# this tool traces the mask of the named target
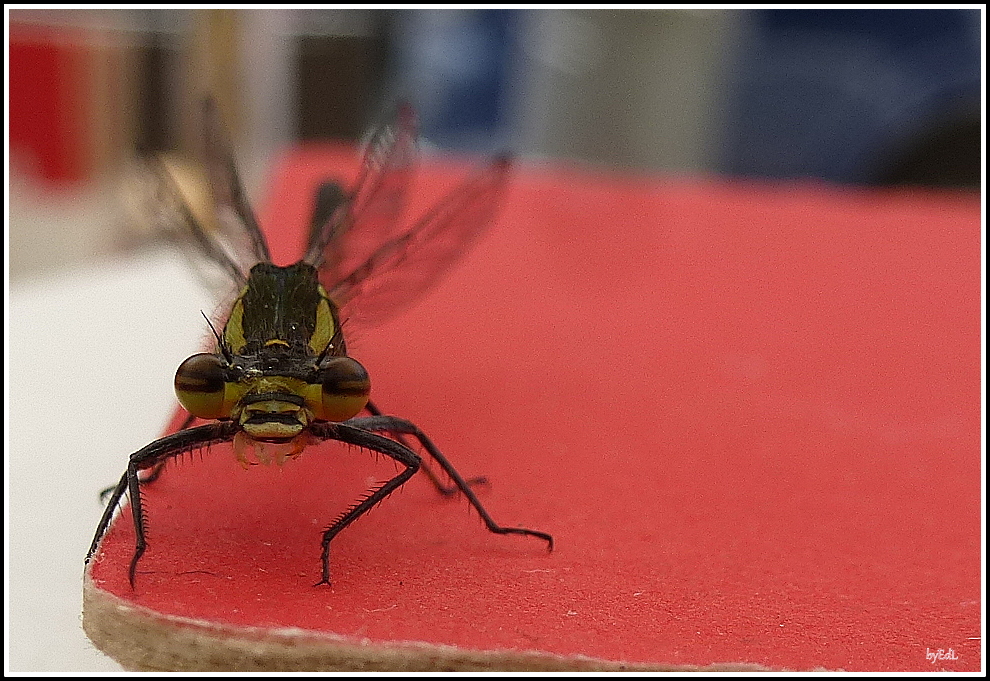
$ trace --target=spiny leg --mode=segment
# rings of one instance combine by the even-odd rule
[[[165,459],[155,464],[145,476],[140,478],[141,485],[145,485],[151,483],[157,480],[165,466]],[[196,418],[193,414],[188,414],[175,432],[180,432],[189,428],[195,422]]]
[[[447,497],[452,496],[460,491],[459,485],[447,486],[428,465],[423,465],[421,470],[425,473],[440,494]],[[470,486],[477,486],[488,485],[490,480],[485,476],[477,476],[466,480],[466,484]],[[365,409],[373,416],[383,416],[383,412],[370,400],[366,405]],[[400,442],[408,448],[412,449],[411,445],[402,433],[395,433],[394,436],[396,440]]]
[[[113,515],[127,487],[127,472],[125,472],[116,486],[110,487],[101,492],[101,501],[107,492],[113,493],[110,500],[106,506],[85,559],[87,564],[95,552],[98,546],[100,540],[110,525]]]
[[[355,418],[347,422],[350,426],[373,432],[382,432],[396,435],[407,434],[416,437],[429,454],[441,467],[454,482],[459,490],[464,494],[481,517],[489,531],[498,534],[521,534],[540,538],[548,542],[548,552],[553,550],[553,537],[548,533],[521,528],[503,527],[495,523],[465,480],[432,442],[415,424],[397,417],[380,415],[371,417]]]
[[[137,466],[133,460],[128,465],[126,474],[132,516],[135,533],[135,549],[128,570],[129,582],[133,590],[135,586],[136,568],[139,561],[147,548],[147,544],[144,533],[144,519],[143,506],[140,495],[138,472]]]
[[[128,576],[132,589],[135,584],[136,566],[148,546],[144,535],[144,515],[140,495],[140,470],[151,468],[168,459],[193,449],[231,440],[240,428],[234,422],[221,422],[180,431],[164,437],[148,445],[131,455],[127,470],[113,491],[110,501],[99,524],[86,559],[88,563],[110,525],[113,513],[125,490],[128,490],[135,533],[135,551],[129,566]]]
[[[406,466],[405,470],[370,492],[335,520],[323,534],[322,541],[321,564],[322,568],[321,579],[314,586],[325,584],[330,585],[329,564],[329,549],[332,539],[351,523],[376,505],[404,483],[420,469],[421,462],[420,457],[404,445],[386,437],[342,423],[338,424],[320,423],[313,426],[311,430],[312,434],[321,439],[332,439],[381,453],[392,458]]]
[[[141,469],[144,470],[150,470],[150,472],[144,477],[140,479],[141,484],[148,484],[153,482],[158,479],[165,465],[165,461],[161,461],[149,469]],[[110,486],[100,491],[99,497],[102,504],[108,496],[116,492],[117,486]],[[113,507],[114,503],[109,503],[108,506]]]
[[[148,484],[158,479],[165,465],[165,461],[163,460],[151,467],[150,472],[141,479],[141,484]],[[194,422],[196,417],[190,414],[184,420],[176,432],[186,430]],[[105,502],[106,497],[115,491],[118,486],[110,486],[100,491],[99,496],[101,503]],[[112,507],[114,504],[107,504]]]

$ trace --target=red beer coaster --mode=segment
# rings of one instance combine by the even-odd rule
[[[428,297],[381,328],[352,330],[348,353],[368,367],[377,405],[420,425],[464,476],[487,476],[478,495],[498,524],[552,532],[557,544],[552,554],[538,538],[489,534],[463,498],[442,498],[420,474],[337,537],[331,547],[331,587],[319,586],[321,531],[371,484],[397,472],[385,458],[334,443],[314,447],[281,466],[240,467],[229,446],[214,446],[169,466],[145,491],[149,544],[132,591],[126,574],[134,536],[127,508],[116,519],[86,575],[84,625],[94,643],[130,669],[186,670],[759,669],[878,671],[978,671],[981,667],[980,202],[973,194],[656,178],[518,163],[495,224]],[[315,185],[329,175],[354,178],[355,150],[322,146],[297,149],[279,162],[261,218],[278,265],[299,258]],[[418,216],[465,174],[467,167],[426,162],[418,172],[408,219]]]

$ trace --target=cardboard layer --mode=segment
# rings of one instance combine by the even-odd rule
[[[134,541],[128,514],[118,517],[91,569],[93,587],[149,611],[234,628],[294,628],[372,645],[416,642],[510,655],[526,651],[647,665],[757,664],[773,668],[866,671],[978,670],[980,666],[980,205],[975,195],[669,180],[557,168],[518,167],[497,224],[427,299],[379,329],[347,328],[349,353],[368,368],[378,406],[418,423],[465,476],[488,476],[479,497],[499,524],[550,531],[557,543],[551,555],[536,538],[490,535],[462,498],[443,499],[419,475],[334,540],[331,553],[332,587],[313,587],[319,577],[320,532],[372,484],[397,473],[396,466],[356,449],[333,444],[313,448],[284,466],[241,469],[228,446],[219,445],[173,464],[145,491],[149,545],[132,592],[125,576]],[[298,258],[314,185],[328,174],[353,176],[355,161],[351,150],[323,147],[295,151],[278,166],[262,216],[281,265]],[[452,167],[429,165],[421,170],[410,215],[419,215],[463,174]]]
[[[128,671],[270,672],[367,671],[437,672],[442,671],[694,671],[718,672],[735,671],[770,671],[758,665],[734,664],[715,664],[706,666],[620,663],[580,656],[559,656],[539,651],[479,651],[423,642],[377,642],[294,628],[231,627],[212,621],[197,621],[142,608],[100,589],[88,581],[84,587],[85,630],[87,634]]]

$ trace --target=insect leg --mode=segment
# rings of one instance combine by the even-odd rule
[[[147,544],[144,533],[144,515],[139,486],[138,468],[133,456],[125,473],[130,501],[130,505],[135,533],[135,549],[130,563],[128,572],[129,580],[132,590],[135,586],[136,567],[141,557],[146,550]]]
[[[452,496],[461,490],[456,484],[451,486],[446,485],[428,465],[423,465],[422,470],[427,476],[440,494],[447,497]],[[466,480],[467,485],[472,486],[488,485],[490,480],[485,476],[477,476]],[[370,400],[366,405],[365,409],[373,416],[382,416],[383,412]],[[394,438],[410,449],[412,449],[407,439],[400,433],[395,433]]]
[[[110,524],[115,510],[127,487],[127,473],[125,472],[116,486],[112,486],[100,492],[100,497],[102,501],[108,493],[112,493],[111,499],[105,508],[103,515],[97,527],[95,535],[86,556],[85,561],[87,564],[96,550],[100,540],[105,533]]]
[[[141,485],[144,485],[153,482],[157,480],[165,466],[165,460],[161,460],[153,466],[145,476],[140,478]],[[183,421],[176,432],[182,431],[188,429],[197,418],[190,413]]]
[[[159,477],[165,465],[164,459],[150,469],[151,472],[141,478],[141,484],[147,484],[153,482]],[[120,483],[116,486],[110,486],[100,491],[99,496],[101,503],[105,501],[108,496],[116,490]],[[195,416],[189,414],[179,427],[176,432],[187,429],[195,420]],[[108,505],[112,507],[116,504],[112,503]],[[118,496],[117,502],[120,497]]]
[[[143,482],[138,475],[141,470],[152,468],[168,459],[197,448],[231,440],[239,429],[238,425],[232,422],[221,422],[175,432],[160,439],[131,454],[126,472],[114,489],[109,503],[99,524],[86,559],[87,564],[98,547],[100,541],[109,527],[114,510],[126,488],[128,492],[135,532],[135,550],[128,571],[130,585],[134,587],[137,564],[147,547],[144,531],[144,515],[140,495],[140,486]]]
[[[421,461],[420,457],[404,445],[388,438],[344,423],[336,424],[323,423],[312,426],[311,433],[322,439],[333,439],[384,454],[403,464],[406,468],[397,475],[369,493],[337,518],[323,534],[321,560],[322,568],[321,579],[315,586],[330,584],[329,567],[329,551],[330,543],[337,534],[359,517],[372,508],[403,484],[420,469]]]
[[[351,419],[348,424],[356,428],[374,432],[382,432],[397,436],[403,434],[413,435],[454,482],[459,490],[463,493],[482,518],[488,530],[497,534],[519,534],[537,537],[547,541],[549,551],[553,550],[553,537],[548,533],[521,528],[503,527],[495,523],[472,490],[470,486],[426,435],[414,424],[401,418],[390,416],[373,416],[369,417]]]

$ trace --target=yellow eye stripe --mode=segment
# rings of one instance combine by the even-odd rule
[[[247,291],[247,286],[241,292],[233,307],[224,329],[223,336],[226,344],[232,352],[237,353],[242,352],[246,344],[243,328],[243,304],[242,299]]]
[[[318,354],[322,352],[330,342],[337,330],[333,317],[329,302],[323,289],[319,287],[321,297],[316,311],[315,330],[308,343],[310,349],[314,354]]]

